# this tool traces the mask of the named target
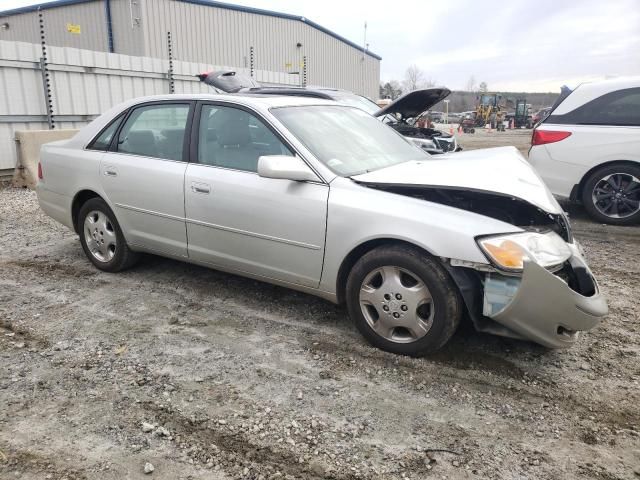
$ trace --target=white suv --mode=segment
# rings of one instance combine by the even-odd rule
[[[601,222],[622,225],[640,222],[640,77],[581,84],[573,92],[567,89],[559,99],[551,114],[537,126],[533,133],[529,159],[554,195],[561,199],[581,202],[591,217]]]

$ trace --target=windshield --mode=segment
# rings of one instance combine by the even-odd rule
[[[372,115],[380,110],[380,107],[374,102],[365,97],[359,95],[353,94],[333,94],[334,100],[345,105],[354,107],[359,108],[364,111]]]
[[[359,109],[342,106],[321,105],[275,108],[271,110],[274,116],[321,161],[336,173],[342,176],[351,176],[382,168],[412,160],[426,160],[429,155],[408,141],[398,133],[375,118]]]

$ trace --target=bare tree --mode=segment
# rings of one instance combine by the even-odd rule
[[[402,95],[402,90],[398,81],[394,80],[390,81],[380,85],[380,98],[388,98],[394,100]]]
[[[484,81],[480,83],[479,87],[479,91],[482,92],[487,92],[488,90],[488,86],[486,82]]]
[[[437,84],[437,80],[436,80],[431,77],[429,77],[423,82],[422,87],[427,88],[431,87],[435,87]]]
[[[420,88],[424,85],[425,81],[425,74],[417,65],[413,64],[407,68],[404,79],[403,84],[405,91],[412,91],[416,90]]]
[[[466,91],[471,92],[475,91],[476,87],[476,80],[474,75],[471,75],[468,80],[466,86]]]

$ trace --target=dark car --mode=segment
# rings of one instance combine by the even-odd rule
[[[547,107],[540,110],[533,115],[533,124],[536,125],[545,119],[549,115],[551,111],[551,107]]]
[[[197,75],[201,81],[212,87],[219,93],[275,95],[300,96],[332,100],[342,104],[357,107],[380,119],[429,153],[438,154],[463,150],[457,143],[455,136],[432,128],[418,126],[413,120],[448,96],[452,91],[442,87],[411,91],[381,109],[376,103],[365,97],[346,90],[317,87],[277,86],[260,86],[251,78],[234,71],[216,71]]]

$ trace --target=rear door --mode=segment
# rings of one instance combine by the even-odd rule
[[[166,101],[139,105],[129,111],[109,149],[102,158],[100,169],[102,185],[113,208],[129,244],[172,256],[187,256],[187,241],[184,208],[184,177],[187,165],[188,128],[194,105],[192,102],[170,102]]]
[[[194,119],[192,160],[187,169],[185,181],[185,203],[190,258],[215,265],[305,286],[317,286],[321,276],[324,246],[329,185],[323,183],[301,182],[260,177],[257,173],[258,158],[263,155],[294,155],[293,149],[280,137],[258,115],[235,106],[204,103],[200,105]]]

